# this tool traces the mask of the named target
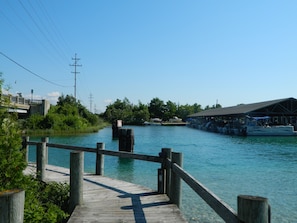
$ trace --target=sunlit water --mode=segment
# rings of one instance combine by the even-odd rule
[[[279,223],[297,222],[297,137],[235,137],[205,132],[185,127],[144,126],[146,127],[126,126],[124,128],[133,128],[135,137],[134,153],[156,155],[164,148],[171,148],[176,152],[183,152],[183,168],[234,209],[237,210],[237,195],[243,194],[267,197],[272,209],[272,222]],[[134,160],[128,160],[105,156],[105,164],[104,175],[110,177],[128,181],[155,189],[157,188],[157,170],[160,164]],[[223,222],[187,185],[183,184],[182,201],[182,211],[189,222]],[[97,133],[67,137],[51,137],[49,142],[54,143],[75,145],[95,148],[97,142],[104,142],[106,150],[118,150],[118,140],[112,140],[112,128],[106,128]],[[49,153],[49,164],[69,167],[69,151],[50,148]],[[95,166],[95,154],[85,152],[85,171],[94,172]],[[35,150],[32,146],[29,157],[31,161],[35,161]],[[40,139],[30,138],[36,141]]]

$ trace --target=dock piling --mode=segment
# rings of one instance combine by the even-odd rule
[[[69,201],[70,214],[75,209],[76,205],[79,205],[83,203],[83,181],[84,161],[84,153],[80,151],[74,151],[76,152],[71,152],[70,157],[70,203]]]
[[[97,143],[97,147],[96,160],[96,175],[102,175],[103,177],[104,173],[104,155],[99,153],[100,150],[104,150],[105,148],[105,144],[103,143]]]
[[[162,168],[166,170],[165,171],[166,175],[164,185],[165,183],[165,193],[166,193],[169,198],[170,196],[170,191],[171,185],[170,187],[171,177],[171,166],[168,165],[166,161],[167,161],[167,159],[171,160],[172,156],[172,149],[170,148],[162,148],[162,152],[161,153],[164,159],[163,163],[162,164]]]
[[[25,161],[27,164],[29,160],[29,146],[27,142],[29,142],[29,136],[23,136],[22,139],[22,150],[24,151],[24,155]]]
[[[255,196],[245,195],[239,195],[237,199],[238,211],[238,217],[240,221],[250,223],[248,222],[259,223],[270,223],[270,209],[267,198]]]
[[[46,145],[49,141],[49,137],[42,137],[41,140],[44,144],[45,142],[45,163],[48,164],[48,146]]]
[[[181,186],[182,188],[181,182],[181,178],[173,171],[172,170],[171,177],[171,188],[170,197],[171,201],[179,207],[181,206]],[[174,152],[172,152],[172,163],[174,163],[181,167],[183,166],[182,153]]]
[[[118,139],[119,135],[119,131],[122,127],[122,120],[117,120],[113,122],[112,125],[112,138],[114,139]]]
[[[44,142],[40,143],[37,143],[36,161],[37,167],[37,179],[39,179],[41,181],[45,181],[45,177],[46,161],[46,151],[45,153],[46,147],[46,143]]]
[[[119,151],[132,152],[133,152],[134,148],[134,133],[133,129],[120,129],[119,132]]]
[[[24,218],[24,207],[25,195],[25,191],[16,189],[17,190],[10,190],[2,192],[0,192],[0,222],[7,223],[5,222],[14,223],[22,223]]]

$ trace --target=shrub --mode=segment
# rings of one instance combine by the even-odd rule
[[[0,161],[1,159],[0,166],[0,190],[5,190],[19,188],[19,186],[23,181],[24,177],[23,175],[23,171],[26,167],[26,163],[24,157],[24,152],[20,151],[21,145],[21,138],[17,123],[8,115],[2,112],[0,119],[1,124],[0,129]]]
[[[69,185],[65,183],[59,183],[53,182],[46,184],[42,182],[38,181],[34,178],[28,175],[26,186],[26,195],[24,215],[24,222],[27,223],[43,222],[44,223],[59,223],[66,222],[69,216],[68,212],[69,196]]]

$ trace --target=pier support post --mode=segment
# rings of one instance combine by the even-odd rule
[[[83,203],[83,180],[84,160],[84,153],[82,152],[74,151],[76,152],[71,152],[70,157],[70,197],[69,208],[70,213],[72,213],[76,206],[77,205],[79,205]]]
[[[173,170],[171,173],[171,186],[170,197],[171,201],[179,207],[181,206],[181,179]],[[172,163],[174,163],[180,166],[181,167],[183,166],[182,153],[172,152]]]
[[[41,180],[39,181],[44,181],[45,179],[46,161],[45,155],[46,143],[44,142],[40,143],[37,143],[36,161],[37,165],[37,179]]]
[[[29,145],[27,144],[29,140],[29,136],[23,136],[22,139],[22,150],[24,151],[24,155],[25,161],[27,164],[29,160]]]
[[[165,185],[166,179],[166,169],[160,168],[158,170],[158,193],[160,194],[164,194],[166,190],[166,183]]]
[[[134,148],[134,134],[133,129],[120,129],[119,132],[119,151],[132,152],[133,152]]]
[[[96,175],[102,175],[103,177],[104,173],[104,155],[100,153],[100,150],[104,150],[105,148],[105,144],[103,143],[97,143],[97,147],[96,160]]]
[[[49,138],[47,137],[42,137],[41,140],[41,142],[45,143],[45,163],[48,164],[48,148],[47,143],[49,142]]]
[[[0,222],[7,223],[5,222],[14,223],[22,223],[24,218],[24,207],[25,195],[25,191],[16,189],[17,190],[11,190],[0,192]]]
[[[270,223],[270,208],[268,203],[268,199],[266,198],[255,196],[243,195],[239,195],[237,198],[238,214],[238,219],[243,222],[250,223],[248,222],[257,223]]]
[[[122,125],[122,120],[117,120],[113,122],[112,125],[112,138],[114,139],[118,139],[119,135],[119,130],[121,129]]]
[[[165,171],[165,183],[164,181],[165,187],[165,192],[169,198],[170,196],[170,192],[171,184],[170,186],[171,180],[171,166],[167,163],[167,159],[171,160],[172,156],[172,149],[170,148],[162,148],[162,150],[161,154],[164,159],[163,163],[162,164],[162,169],[166,170]]]

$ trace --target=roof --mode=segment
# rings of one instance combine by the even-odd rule
[[[284,99],[280,99],[268,101],[249,104],[243,104],[235,106],[222,108],[213,109],[201,111],[201,112],[189,115],[188,117],[193,117],[214,116],[225,116],[230,115],[228,116],[246,114],[254,112],[265,108],[283,103],[287,105],[289,101],[290,107],[294,107],[293,109],[291,108],[285,109],[286,105],[283,105],[284,109],[284,110],[288,110],[289,113],[292,114],[292,112],[297,112],[297,100],[294,98],[286,98]],[[268,109],[266,109],[266,112],[269,113]],[[294,106],[291,105],[294,104]],[[262,113],[264,112],[263,110]]]

